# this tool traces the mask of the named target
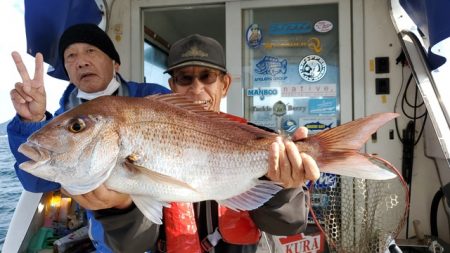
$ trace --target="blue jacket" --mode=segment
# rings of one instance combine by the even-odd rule
[[[25,190],[32,192],[47,192],[59,189],[61,184],[42,179],[20,169],[18,165],[30,159],[18,152],[18,148],[22,143],[26,142],[27,138],[34,132],[38,130],[49,122],[53,117],[63,113],[67,110],[65,106],[71,93],[76,87],[71,83],[64,92],[62,97],[59,102],[60,108],[55,112],[54,116],[47,112],[46,113],[46,120],[41,122],[35,122],[31,123],[22,121],[17,114],[8,125],[7,130],[10,148],[16,160],[14,167],[17,175]],[[130,97],[142,97],[154,94],[166,94],[171,92],[164,87],[156,84],[128,82],[121,79],[122,83],[128,87],[128,93]],[[87,213],[90,224],[91,235],[98,252],[111,252],[105,247],[103,236],[103,230],[101,224],[94,219],[92,212],[88,211]]]

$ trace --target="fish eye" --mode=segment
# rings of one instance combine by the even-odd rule
[[[84,130],[86,126],[85,122],[82,119],[78,118],[73,120],[69,123],[69,125],[68,130],[73,133],[78,133]]]

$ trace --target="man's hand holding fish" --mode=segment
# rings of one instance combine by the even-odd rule
[[[304,185],[307,180],[316,181],[320,176],[320,172],[314,159],[306,153],[300,153],[296,145],[289,139],[282,140],[279,136],[271,146],[271,149],[269,155],[269,169],[266,177],[272,181],[280,183],[284,188],[296,188]],[[299,127],[292,137],[292,140],[299,141],[307,137],[308,130],[304,127]]]
[[[76,195],[72,195],[63,189],[61,189],[64,194],[71,197],[79,204],[83,207],[92,210],[99,210],[111,208],[120,209],[126,209],[132,205],[132,200],[129,194],[122,193],[109,189],[103,184],[97,188],[92,191],[88,192],[84,194]]]

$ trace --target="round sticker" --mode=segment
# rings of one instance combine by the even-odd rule
[[[299,73],[302,79],[303,79],[309,82],[314,82],[318,81],[323,78],[327,70],[326,62],[320,56],[316,55],[311,55],[304,57],[299,64]]]
[[[246,33],[246,37],[247,45],[251,48],[256,48],[260,47],[262,40],[262,34],[261,30],[258,25],[259,24],[253,24],[249,26]]]
[[[333,28],[333,23],[329,22],[331,21],[324,20],[322,20],[315,23],[314,28],[317,32],[324,33],[331,31]]]
[[[286,106],[287,105],[282,102],[283,101],[280,101],[276,102],[273,106],[273,114],[276,116],[280,116],[278,117],[285,115],[287,110]]]
[[[287,120],[282,123],[282,129],[289,133],[293,133],[297,128],[297,124],[294,120],[290,119]]]

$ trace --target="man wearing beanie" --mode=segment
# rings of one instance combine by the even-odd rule
[[[60,185],[34,176],[20,169],[18,165],[27,160],[24,156],[17,151],[19,146],[26,141],[31,134],[45,125],[54,117],[86,101],[102,96],[108,95],[142,97],[153,94],[161,94],[170,93],[168,89],[156,84],[141,84],[125,81],[118,73],[120,65],[120,58],[111,40],[105,32],[96,25],[92,24],[79,24],[70,27],[63,33],[59,41],[59,53],[69,79],[70,83],[60,99],[60,107],[53,115],[46,111],[46,97],[43,78],[43,56],[39,52],[36,56],[36,68],[34,78],[30,78],[26,68],[17,52],[11,53],[23,82],[18,82],[11,92],[11,99],[17,114],[8,125],[7,130],[11,150],[16,159],[15,168],[16,173],[24,188],[31,192],[46,192],[60,189]],[[131,199],[126,195],[111,191],[102,186],[92,192],[74,197],[79,204],[89,209],[115,208],[119,209],[123,206],[114,203],[124,203],[128,207],[131,203]],[[92,212],[88,211],[91,238],[98,252],[112,252],[104,243],[102,226],[93,217]]]
[[[262,180],[269,180],[280,183],[284,188],[262,206],[249,212],[236,212],[213,201],[205,201],[197,203],[170,203],[171,207],[163,209],[163,225],[154,224],[146,219],[140,210],[128,203],[129,208],[120,212],[114,212],[101,210],[95,212],[96,217],[104,226],[106,243],[116,252],[143,252],[149,250],[153,252],[166,252],[170,253],[181,252],[198,253],[207,251],[217,253],[255,253],[262,231],[275,235],[293,235],[304,231],[306,225],[307,209],[304,185],[306,180],[316,180],[319,176],[319,169],[311,157],[307,155],[300,155],[295,145],[290,141],[280,142],[272,155],[278,154],[276,150],[284,150],[279,152],[280,159],[269,156],[269,171]],[[185,95],[194,100],[196,104],[201,104],[205,109],[219,112],[221,99],[225,97],[231,84],[231,76],[227,73],[223,48],[217,41],[211,38],[195,34],[182,39],[176,42],[171,46],[168,58],[168,67],[167,71],[172,76],[169,83],[173,92]],[[300,129],[294,135],[294,139],[300,139],[306,137],[306,129]],[[222,114],[237,121],[245,122],[245,120],[234,116]],[[125,201],[122,206],[128,206]]]

